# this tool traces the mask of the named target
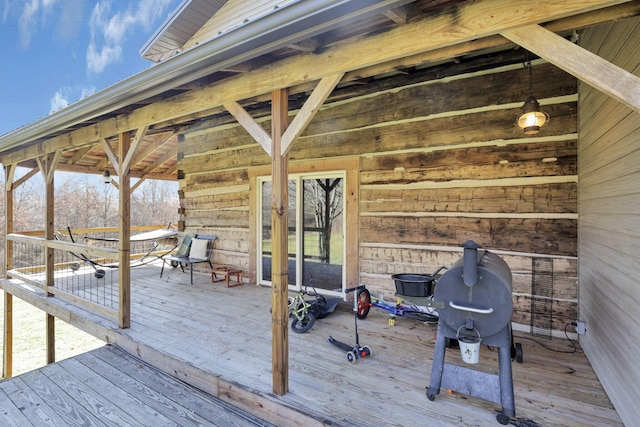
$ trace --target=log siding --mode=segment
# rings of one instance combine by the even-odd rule
[[[393,296],[394,288],[391,273],[429,273],[439,265],[450,265],[459,257],[458,244],[472,238],[487,248],[504,252],[514,273],[514,320],[527,329],[531,316],[531,260],[536,257],[553,258],[555,291],[553,328],[560,331],[577,316],[576,264],[577,246],[577,80],[541,60],[534,60],[534,92],[553,119],[536,137],[525,137],[513,123],[529,90],[528,76],[519,59],[489,69],[477,72],[473,61],[450,68],[434,68],[335,90],[289,152],[291,165],[304,162],[319,165],[332,159],[359,157],[358,184],[358,282],[366,284],[374,295]],[[234,263],[249,271],[251,264],[251,212],[256,209],[251,197],[252,176],[271,163],[268,155],[232,117],[224,115],[208,119],[183,132],[180,167],[185,177],[180,181],[186,229],[220,235],[213,261],[224,263],[235,257]],[[251,115],[268,132],[270,128],[268,108],[255,105]],[[233,248],[223,248],[226,236],[234,241]],[[297,112],[295,106],[289,113],[292,119]]]

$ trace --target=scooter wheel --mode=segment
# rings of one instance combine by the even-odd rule
[[[364,288],[357,292],[357,310],[356,314],[358,319],[365,319],[368,315],[371,305],[371,299],[370,292],[365,288]]]
[[[347,352],[347,359],[351,364],[355,363],[357,358],[356,354],[352,351],[348,351],[350,352]]]
[[[373,355],[372,351],[369,346],[365,346],[362,348],[362,352],[366,355],[365,356],[369,357]]]

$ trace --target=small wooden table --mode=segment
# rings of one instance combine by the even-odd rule
[[[212,269],[212,283],[221,281],[225,281],[227,287],[231,287],[238,286],[242,284],[242,270],[233,267],[227,266],[219,266]],[[231,277],[235,277],[235,281],[230,281]],[[218,276],[222,276],[222,278],[218,278]]]

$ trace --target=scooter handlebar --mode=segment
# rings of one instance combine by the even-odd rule
[[[359,285],[359,286],[351,288],[346,289],[345,292],[347,294],[357,290],[363,289],[367,286],[363,285]]]

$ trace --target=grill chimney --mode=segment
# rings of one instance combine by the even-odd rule
[[[472,240],[468,240],[461,246],[464,248],[463,257],[463,280],[465,285],[469,287],[475,286],[478,282],[478,262],[477,249],[482,247]]]

